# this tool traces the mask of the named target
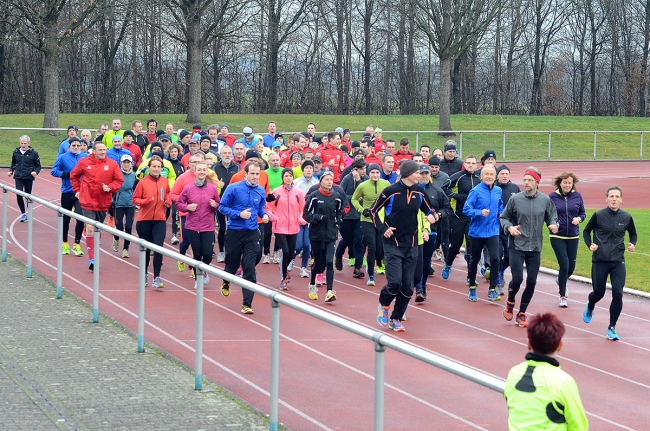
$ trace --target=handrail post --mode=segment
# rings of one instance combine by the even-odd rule
[[[195,354],[195,390],[202,390],[202,358],[203,336],[203,311],[204,283],[204,271],[197,268],[196,273],[196,331]]]
[[[33,260],[33,201],[29,198],[27,198],[27,204],[28,226],[28,235],[27,239],[28,243],[27,252],[27,278],[32,278]]]
[[[374,431],[383,431],[384,425],[384,393],[385,371],[385,355],[386,347],[377,340],[375,340],[375,380],[374,391],[375,395],[374,406]]]
[[[64,215],[60,212],[57,212],[58,217],[57,220],[57,239],[56,243],[57,263],[56,288],[57,288],[56,295],[57,300],[62,298],[62,276],[63,256],[62,252],[63,236],[63,219]]]
[[[138,331],[137,336],[138,352],[141,353],[145,352],[144,345],[144,326],[145,304],[145,287],[146,265],[146,249],[141,243],[139,246],[139,261],[138,284]]]
[[[503,162],[507,161],[506,160],[506,131],[503,131]]]
[[[552,137],[552,131],[549,131],[548,134],[548,151],[547,160],[550,161],[551,159],[551,155]]]
[[[594,147],[593,154],[593,159],[596,160],[597,158],[597,133],[598,132],[594,131],[593,143]]]
[[[8,191],[3,188],[3,197],[2,220],[2,262],[7,262],[7,242],[8,228],[7,224],[8,222],[7,218],[8,200]]]
[[[99,323],[99,282],[100,260],[101,249],[100,248],[100,231],[97,225],[95,223],[94,230],[94,252],[93,275],[93,323]]]
[[[277,431],[279,423],[278,411],[279,391],[279,353],[280,345],[279,341],[280,327],[280,305],[272,296],[271,301],[272,310],[271,333],[271,365],[270,388],[270,431]]]

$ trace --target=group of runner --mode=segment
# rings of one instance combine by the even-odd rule
[[[308,278],[308,298],[318,300],[318,286],[326,285],[325,302],[337,300],[334,284],[335,269],[342,272],[346,248],[353,278],[366,278],[367,286],[375,286],[377,275],[385,274],[386,281],[380,295],[378,323],[403,332],[402,320],[412,295],[417,303],[427,300],[427,278],[434,273],[432,259],[443,259],[442,279],[447,279],[464,242],[466,250],[468,301],[477,302],[478,271],[489,281],[487,301],[499,301],[504,293],[506,268],[512,269],[503,316],[526,328],[526,311],[534,292],[540,261],[544,224],[548,229],[560,269],[557,281],[560,307],[567,307],[567,281],[574,270],[580,237],[579,226],[586,216],[576,174],[564,172],[553,179],[555,189],[549,196],[539,192],[542,172],[530,166],[523,176],[524,191],[511,181],[507,165],[497,166],[495,152],[488,149],[478,161],[475,155],[457,158],[455,141],[447,141],[442,150],[423,145],[414,153],[407,138],[384,141],[382,129],[369,127],[360,141],[352,141],[348,128],[318,135],[312,122],[305,131],[286,138],[277,132],[276,122],[269,122],[267,135],[255,135],[251,127],[244,127],[242,139],[231,135],[226,124],[175,131],[170,123],[161,131],[155,119],[148,120],[145,132],[140,121],[133,121],[131,130],[123,130],[119,118],[99,128],[92,143],[90,131],[70,126],[50,174],[61,179],[61,206],[102,222],[131,234],[134,217],[138,236],[161,246],[171,232],[170,242],[184,255],[191,246],[193,258],[209,265],[215,255],[226,271],[256,283],[256,264],[279,264],[279,289],[289,289],[293,265],[299,260],[301,278]],[[622,307],[622,288],[625,282],[624,237],[628,233],[627,251],[633,251],[637,239],[632,216],[620,209],[622,190],[615,186],[607,189],[607,208],[594,214],[583,232],[583,239],[593,254],[593,290],[583,314],[584,322],[590,323],[596,302],[603,298],[608,275],[614,289],[607,337],[618,340],[615,326]],[[16,187],[29,193],[41,168],[39,157],[25,134],[13,154],[9,175],[15,177]],[[94,270],[94,226],[76,222],[73,246],[68,245],[70,217],[64,217],[62,254],[88,255],[88,268]],[[152,288],[162,289],[162,255],[154,252]],[[253,292],[243,289],[242,313],[252,314]],[[523,281],[524,264],[528,272],[516,315],[515,299]],[[17,197],[22,221],[28,220],[23,198]],[[220,290],[224,296],[230,295],[230,284],[223,280]],[[122,242],[122,258],[129,258],[129,241]],[[112,250],[120,252],[119,237],[114,237]],[[185,263],[177,262],[178,271],[185,271]],[[80,244],[85,229],[85,254]],[[389,317],[389,306],[394,299],[396,304]],[[171,218],[172,230],[168,232],[167,221]]]

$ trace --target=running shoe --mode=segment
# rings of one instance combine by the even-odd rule
[[[295,261],[295,259],[292,259],[289,263],[287,267],[287,271],[290,272],[292,271]]]
[[[275,251],[273,254],[273,263],[275,264],[279,264],[280,262],[280,255],[279,251]]]
[[[83,256],[84,254],[80,244],[76,243],[75,243],[72,248],[72,252],[77,256]]]
[[[323,274],[321,273],[322,274],[317,274],[316,279],[316,285],[324,285],[325,283]]]
[[[196,279],[196,273],[194,268],[191,268],[190,275],[190,276],[192,279]]]
[[[561,296],[559,300],[558,307],[563,308],[567,308],[568,306],[567,299],[565,296]]]
[[[130,258],[129,251],[126,249],[124,249],[122,253],[122,258]]]
[[[26,222],[28,221],[28,217],[26,213],[24,214],[22,214],[20,220],[19,220],[21,223]]]
[[[171,243],[172,245],[176,245],[180,243],[180,241],[176,235],[174,233],[171,238]]]
[[[148,274],[145,274],[144,288],[145,286],[146,288],[149,284],[148,283]]]
[[[209,275],[209,274],[204,272],[204,278],[203,280],[204,286],[208,284],[210,280]]]
[[[607,339],[615,341],[620,340],[620,338],[616,331],[615,327],[614,326],[610,326],[607,331]]]
[[[70,247],[68,243],[67,242],[63,242],[65,243],[62,243],[62,254],[65,255],[69,255],[70,253]]]
[[[335,255],[335,263],[334,263],[336,271],[342,271],[343,267],[343,265],[342,256]]]
[[[444,279],[448,279],[450,274],[451,266],[445,264],[442,271],[442,278]]]
[[[433,276],[435,274],[435,270],[433,266],[431,264],[429,267],[429,276]]]
[[[118,252],[119,250],[119,240],[113,240],[112,245],[112,249],[114,252]]]
[[[152,284],[152,288],[156,289],[160,289],[164,288],[164,285],[161,278],[159,277],[155,277]]]
[[[519,312],[516,317],[516,322],[517,326],[524,328],[527,327],[526,314],[522,312]]]
[[[512,321],[514,312],[513,311],[515,303],[513,302],[507,301],[506,306],[503,311],[503,315],[506,320],[508,321]]]
[[[314,285],[309,285],[308,290],[309,288],[309,293],[308,295],[310,299],[314,300],[318,300],[318,290],[316,286]]]
[[[468,300],[471,302],[477,302],[478,300],[478,298],[476,292],[476,286],[470,286],[468,290]]]
[[[230,286],[229,281],[222,280],[221,290],[222,296],[227,297],[230,295]]]
[[[375,281],[374,276],[369,276],[367,281],[366,284],[368,286],[375,286]]]
[[[588,308],[588,304],[587,304],[583,312],[583,321],[588,324],[589,323],[591,322],[593,315],[593,311],[595,310],[591,310]]]
[[[379,303],[378,310],[378,315],[377,320],[380,325],[385,327],[388,326],[389,320],[389,314],[388,316],[389,307],[385,307],[380,304]]]
[[[266,253],[263,257],[262,264],[270,264],[270,256],[267,254]]]
[[[501,296],[499,295],[495,289],[490,289],[488,292],[487,300],[492,302],[501,300]]]
[[[308,278],[309,276],[309,274],[306,267],[301,267],[300,272],[300,277],[303,278]]]
[[[217,257],[217,262],[219,263],[223,263],[225,260],[225,252],[218,252]]]
[[[241,312],[244,314],[254,314],[254,312],[252,308],[251,307],[244,304],[243,306],[242,304]]]
[[[353,272],[353,278],[364,278],[365,276],[365,274],[361,269],[355,268]]]
[[[425,297],[422,291],[417,291],[416,294],[415,303],[420,303],[425,301]]]
[[[332,302],[336,301],[337,297],[336,296],[336,292],[333,290],[328,290],[326,294],[325,301],[326,302]]]
[[[390,329],[396,332],[403,332],[405,331],[405,327],[404,327],[399,319],[392,319],[389,324],[389,329]]]
[[[355,258],[349,258],[348,262],[348,266],[352,267],[355,266]]]
[[[441,261],[443,257],[442,252],[440,249],[436,249],[434,252],[433,257],[436,261],[437,260]]]
[[[177,268],[179,271],[180,272],[184,272],[186,269],[186,264],[184,262],[180,261],[178,261],[177,264]]]
[[[469,286],[470,286],[470,281],[468,276],[466,279],[466,285]]]
[[[502,296],[504,295],[504,291],[502,286],[498,284],[497,283],[496,290],[498,296]]]
[[[280,283],[280,287],[279,288],[281,291],[289,289],[288,288],[288,284],[286,280],[287,279],[282,279]]]
[[[406,312],[405,312],[400,320],[403,321],[407,321]]]
[[[490,279],[490,275],[491,273],[490,268],[486,268],[483,275],[486,281],[489,281]]]
[[[378,274],[382,275],[385,274],[385,264],[383,260],[381,263],[377,265],[375,269],[375,273]]]
[[[89,262],[88,267],[90,271],[93,271],[94,269],[94,259],[90,259]]]

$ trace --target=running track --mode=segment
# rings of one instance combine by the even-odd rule
[[[622,316],[617,327],[623,341],[609,342],[604,336],[608,321],[609,295],[598,305],[591,325],[584,325],[581,315],[590,286],[570,281],[569,309],[558,309],[555,278],[541,274],[529,313],[556,311],[567,327],[565,345],[559,359],[564,369],[577,380],[592,430],[647,429],[650,413],[645,401],[650,397],[650,324],[648,300],[626,294]],[[293,430],[372,430],[374,352],[372,343],[283,307],[281,320],[280,421]],[[400,339],[503,379],[511,367],[522,360],[526,351],[526,332],[501,317],[504,300],[495,304],[486,302],[487,284],[481,283],[478,303],[468,303],[463,260],[460,256],[449,280],[439,278],[441,264],[436,262],[436,275],[430,279],[428,302],[407,309],[406,333],[396,334]],[[502,395],[388,350],[386,360],[385,429],[470,429],[505,430],[508,412]],[[253,316],[240,315],[241,291],[234,285],[229,299],[219,295],[220,280],[211,280],[205,292],[204,374],[265,413],[269,409],[270,306],[266,298],[256,297]],[[166,286],[163,292],[147,290],[145,339],[188,364],[193,364],[195,293],[188,272],[180,273],[166,257],[162,274]],[[542,191],[550,191],[550,177],[564,170],[572,170],[580,176],[579,188],[589,208],[603,207],[606,186],[619,183],[624,189],[624,208],[648,206],[650,194],[647,184],[650,173],[650,162],[537,163],[543,174]],[[100,310],[132,330],[137,331],[137,252],[132,248],[132,259],[122,259],[110,250],[111,239],[104,235],[102,244]],[[376,323],[377,298],[384,276],[378,276],[378,286],[370,287],[351,277],[352,270],[346,267],[335,275],[335,287],[339,298],[334,304],[323,304],[323,288],[319,302],[307,300],[307,279],[300,279],[295,269],[288,295],[371,328],[383,330]],[[56,279],[56,215],[47,209],[35,207],[34,268],[51,279]],[[92,273],[87,270],[87,259],[64,255],[64,288],[88,302],[92,302]],[[19,259],[26,260],[26,224],[18,223],[19,212],[12,194],[10,198],[8,251]],[[59,182],[44,169],[34,188],[35,195],[58,203],[60,194]],[[258,265],[258,279],[263,286],[276,288],[279,281],[277,265]],[[511,163],[512,177],[517,182],[528,164]],[[0,180],[14,186],[2,169]]]

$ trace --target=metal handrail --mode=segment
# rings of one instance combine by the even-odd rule
[[[99,281],[100,261],[99,234],[100,230],[119,237],[138,245],[140,254],[139,277],[137,346],[138,352],[144,352],[144,343],[145,253],[147,249],[182,262],[196,268],[196,337],[195,360],[195,390],[202,390],[203,298],[204,291],[203,278],[205,273],[218,277],[241,286],[269,299],[272,307],[271,342],[270,411],[270,430],[277,431],[279,423],[278,419],[279,367],[280,305],[284,305],[325,322],[372,341],[375,349],[375,376],[374,431],[383,430],[384,385],[384,355],[386,347],[444,370],[498,392],[504,393],[505,381],[407,343],[384,333],[366,327],[304,303],[277,291],[260,286],[219,269],[149,242],[73,212],[40,198],[0,183],[3,191],[2,226],[2,262],[7,261],[7,245],[6,241],[7,225],[8,192],[14,193],[27,199],[28,220],[28,250],[27,277],[32,278],[33,203],[35,202],[58,213],[57,246],[57,298],[62,299],[62,264],[61,251],[64,214],[65,215],[95,227],[95,259],[93,273],[93,322],[97,324],[99,317]]]

